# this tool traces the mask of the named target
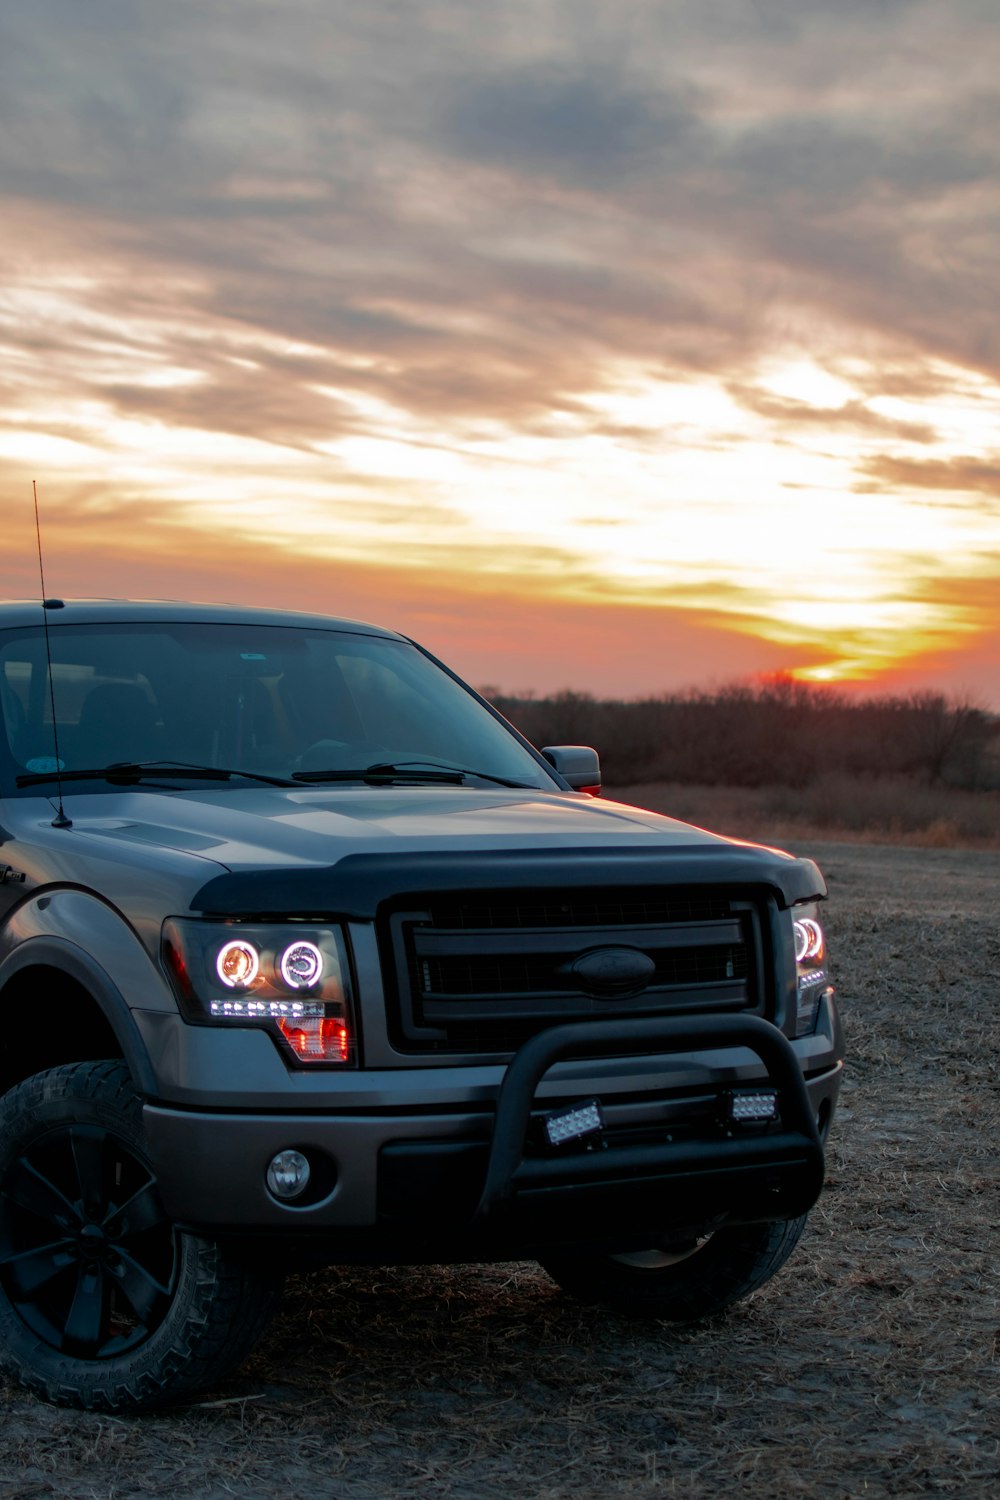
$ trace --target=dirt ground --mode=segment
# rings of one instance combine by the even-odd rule
[[[116,1500],[126,1496],[367,1500],[595,1497],[661,1500],[747,1493],[754,1497],[983,1496],[1000,1492],[1000,1178],[997,1143],[1000,1138],[1000,853],[830,844],[810,847],[830,880],[828,923],[848,1035],[849,1073],[831,1147],[828,1185],[798,1251],[775,1281],[726,1315],[696,1328],[635,1324],[570,1303],[534,1265],[329,1273],[295,1281],[271,1336],[238,1376],[194,1406],[131,1421],[64,1412],[5,1389],[0,1496]]]

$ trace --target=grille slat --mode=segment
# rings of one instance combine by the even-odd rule
[[[501,892],[494,898],[445,896],[434,902],[434,925],[456,929],[467,928],[479,931],[497,929],[584,927],[588,928],[642,926],[716,920],[730,916],[730,901],[714,894],[671,895],[660,892],[638,893],[626,891],[599,892],[573,892],[557,899],[549,892]]]
[[[486,945],[492,953],[564,956],[603,946],[633,946],[645,951],[652,949],[681,949],[710,943],[742,943],[743,935],[739,920],[731,916],[728,920],[655,926],[591,926],[586,931],[586,940],[582,942],[580,929],[524,928],[508,932],[494,927],[480,931],[416,928],[412,936],[417,956],[476,954]]]
[[[560,977],[561,957],[553,954],[547,963],[544,955],[533,955],[531,960],[508,954],[477,957],[443,956],[420,964],[420,988],[425,998],[453,995],[476,996],[521,995],[527,992],[560,994],[577,988],[569,976]],[[651,947],[644,949],[656,962],[656,973],[647,989],[660,989],[665,986],[707,984],[746,976],[746,953],[743,947],[726,946],[658,952]]]

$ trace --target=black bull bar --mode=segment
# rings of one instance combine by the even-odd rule
[[[515,1210],[518,1197],[530,1199],[533,1209],[548,1197],[555,1213],[565,1212],[573,1201],[572,1189],[588,1189],[580,1197],[605,1188],[652,1202],[672,1185],[677,1190],[668,1219],[683,1219],[686,1205],[742,1222],[795,1217],[810,1209],[820,1194],[824,1172],[823,1146],[801,1068],[790,1042],[774,1025],[757,1017],[717,1017],[571,1023],[546,1030],[525,1043],[511,1060],[500,1089],[484,1187],[476,1213],[478,1227],[496,1229]],[[525,1143],[539,1082],[553,1064],[566,1058],[701,1051],[744,1046],[759,1058],[768,1076],[745,1086],[773,1088],[777,1094],[780,1129],[709,1139],[619,1145],[605,1140],[600,1150],[560,1152],[544,1156],[525,1156]]]

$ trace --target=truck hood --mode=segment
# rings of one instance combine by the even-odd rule
[[[286,789],[282,788],[216,789],[166,794],[136,790],[93,799],[102,816],[83,817],[74,806],[72,823],[77,833],[198,854],[230,869],[327,867],[348,855],[399,852],[402,846],[430,852],[498,848],[549,848],[612,843],[632,847],[637,841],[655,839],[672,843],[726,844],[719,836],[641,809],[587,797],[530,790],[421,787],[360,788],[356,787]]]
[[[231,788],[167,794],[136,790],[99,797],[100,816],[81,815],[78,799],[72,814],[77,837],[194,854],[225,869],[193,897],[192,909],[217,912],[333,911],[370,919],[379,901],[402,890],[557,883],[594,884],[596,864],[600,881],[712,882],[749,881],[773,886],[786,903],[824,894],[823,880],[813,863],[758,846],[727,839],[657,814],[602,800],[530,790],[423,787],[348,788]]]

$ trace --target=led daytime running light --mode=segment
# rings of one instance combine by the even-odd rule
[[[216,1017],[242,1019],[288,1019],[294,1021],[325,1016],[325,1006],[320,1000],[314,1002],[275,1000],[265,1000],[253,998],[212,999],[210,1003],[210,1014]]]

